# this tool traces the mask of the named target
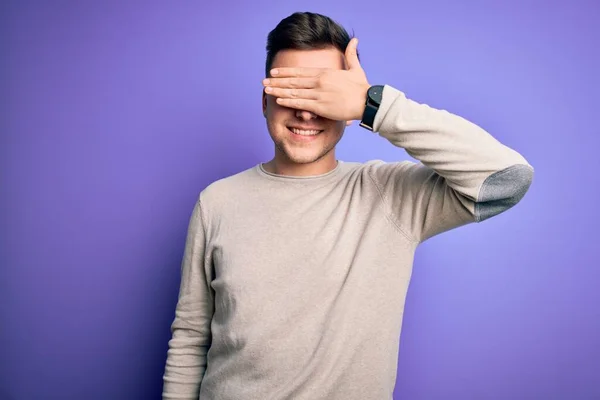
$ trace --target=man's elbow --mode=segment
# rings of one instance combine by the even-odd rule
[[[475,217],[477,222],[481,222],[500,214],[510,209],[520,202],[528,191],[533,181],[534,170],[532,166],[528,164],[516,164],[490,175],[484,182],[481,187],[477,201],[475,205]]]

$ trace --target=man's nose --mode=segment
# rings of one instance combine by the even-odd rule
[[[302,120],[309,120],[317,118],[317,115],[309,111],[301,110],[297,110],[296,113],[297,118],[301,119]]]

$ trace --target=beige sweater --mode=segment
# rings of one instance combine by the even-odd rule
[[[180,293],[175,315],[164,376],[163,399],[240,400],[391,400],[395,382],[403,311],[416,247],[428,238],[457,227],[496,216],[515,205],[525,195],[532,181],[533,169],[520,154],[502,144],[481,128],[454,114],[412,101],[392,86],[384,86],[383,101],[375,121],[374,131],[421,162],[340,162],[332,172],[314,177],[289,177],[270,174],[260,165],[211,184],[201,193],[191,217],[183,261]]]

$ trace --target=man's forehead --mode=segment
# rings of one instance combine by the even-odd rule
[[[273,61],[273,67],[295,67],[318,68],[330,68],[343,69],[345,64],[344,60],[344,56],[337,48],[327,48],[325,49],[297,50],[293,49],[288,49],[278,52]]]

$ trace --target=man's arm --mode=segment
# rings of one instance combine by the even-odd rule
[[[385,86],[381,105],[376,115],[373,130],[396,146],[403,148],[421,164],[408,161],[375,165],[370,172],[379,189],[390,217],[403,232],[414,240],[420,242],[440,233],[471,222],[480,222],[506,211],[521,200],[531,185],[534,170],[524,157],[514,150],[502,144],[479,126],[445,110],[439,110],[406,98],[405,94],[390,86]]]
[[[174,320],[171,327],[172,337],[169,342],[169,347],[163,379],[163,399],[198,399],[199,395],[201,382],[206,368],[206,356],[211,343],[211,333],[210,328],[214,307],[213,298],[208,277],[210,272],[210,261],[205,253],[206,237],[202,206],[200,198],[195,205],[189,224],[181,271],[181,281],[179,295]]]

